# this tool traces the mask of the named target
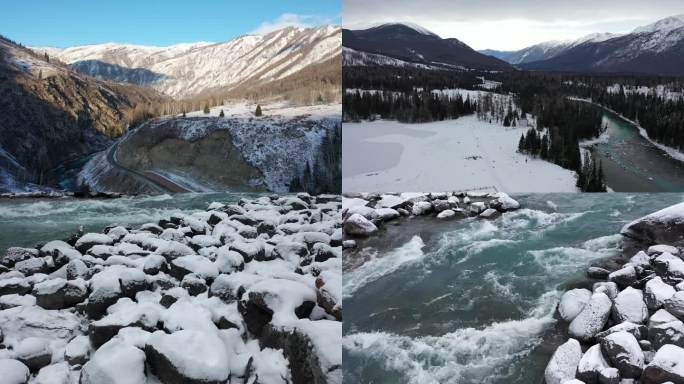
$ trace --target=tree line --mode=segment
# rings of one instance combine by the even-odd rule
[[[414,89],[410,92],[388,91],[366,91],[346,92],[343,98],[343,119],[347,121],[374,120],[376,117],[410,123],[418,123],[454,119],[475,112],[477,102],[468,97],[464,98],[460,95],[445,95],[428,91],[420,91]]]

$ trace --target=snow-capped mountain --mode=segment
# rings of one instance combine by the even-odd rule
[[[496,57],[515,65],[525,63],[549,59],[559,55],[574,47],[578,46],[585,43],[605,41],[620,36],[619,34],[607,33],[593,33],[574,40],[553,40],[544,42],[527,47],[517,51],[502,51],[484,50],[479,52]]]
[[[572,46],[560,53],[550,58],[539,61],[523,63],[522,68],[541,70],[585,71],[604,72],[625,72],[667,74],[684,74],[684,15],[679,15],[666,18],[645,26],[634,29],[631,33],[621,36],[591,40]]]
[[[408,23],[388,23],[361,30],[352,30],[344,29],[342,37],[344,48],[344,65],[372,65],[425,66],[441,68],[460,68],[498,70],[513,69],[510,65],[496,58],[479,53],[457,39],[453,38],[443,39],[434,33],[414,24]]]
[[[264,83],[285,78],[311,65],[322,63],[341,54],[341,29],[337,26],[322,26],[313,28],[288,27],[263,35],[246,35],[224,42],[217,43],[203,42],[162,47],[110,43],[64,48],[32,48],[39,53],[45,52],[52,57],[56,57],[82,72],[99,78],[148,85],[161,92],[176,97],[192,96],[206,90],[218,88],[231,89],[248,81],[252,84]]]

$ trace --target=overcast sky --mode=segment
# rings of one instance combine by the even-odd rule
[[[573,39],[596,32],[626,33],[639,26],[648,24],[665,17],[684,14],[684,0],[574,0],[568,1],[546,0],[342,0],[342,22],[346,28],[361,28],[378,23],[404,21],[416,23],[443,37],[454,37],[477,49],[517,50],[543,41]]]

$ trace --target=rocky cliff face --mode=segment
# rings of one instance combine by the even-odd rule
[[[30,189],[33,185],[49,185],[55,181],[51,171],[61,163],[105,148],[113,138],[121,134],[126,128],[131,114],[137,105],[160,101],[163,97],[154,91],[130,85],[120,85],[99,81],[71,70],[68,66],[0,37],[0,112],[2,119],[0,126],[0,190]]]
[[[104,154],[96,156],[84,168],[80,175],[80,180],[97,190],[125,192],[149,190],[143,185],[157,182],[171,183],[184,190],[200,192],[227,190],[236,191],[272,191],[305,190],[312,186],[318,187],[317,192],[334,192],[340,189],[327,179],[339,180],[341,160],[341,152],[330,150],[332,140],[341,134],[340,104],[304,107],[263,106],[264,116],[257,118],[253,116],[254,105],[240,105],[216,107],[208,114],[191,112],[185,117],[167,117],[151,120],[130,131],[113,147]],[[218,112],[224,109],[226,117],[220,117]]]

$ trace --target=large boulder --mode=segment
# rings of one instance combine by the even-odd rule
[[[684,319],[684,291],[677,291],[673,296],[666,300],[664,304],[664,308],[671,314],[680,319]]]
[[[648,318],[648,309],[644,300],[643,293],[642,291],[631,287],[628,287],[619,293],[615,299],[612,313],[613,319],[616,323],[629,322],[640,324],[645,322]]]
[[[684,203],[679,203],[633,221],[625,225],[621,230],[622,235],[647,244],[680,244],[684,238]]]
[[[94,353],[90,360],[83,367],[81,371],[80,384],[147,384],[147,379],[145,373],[145,353],[138,348],[125,342],[121,338],[116,337],[103,345]]]
[[[595,384],[599,383],[599,376],[601,371],[606,368],[611,367],[604,357],[599,344],[595,344],[586,351],[579,362],[577,373],[577,377],[587,384]]]
[[[570,322],[579,314],[591,298],[592,292],[587,289],[573,289],[566,292],[562,295],[558,309],[561,317],[564,321]]]
[[[621,377],[626,378],[639,378],[644,366],[644,354],[636,338],[630,332],[621,331],[609,335],[602,339],[600,345],[604,356],[611,364],[611,365],[619,370]]]
[[[672,344],[684,348],[684,322],[677,320],[668,323],[660,324],[649,328],[649,339],[651,342],[654,349],[658,349],[667,344]]]
[[[14,359],[0,359],[0,371],[2,375],[1,379],[3,384],[26,384],[28,381],[30,373],[28,367],[19,361]]]
[[[346,234],[354,236],[369,236],[375,233],[378,229],[375,224],[359,214],[354,214],[348,217],[344,223],[344,230]]]
[[[191,330],[181,330],[170,334],[159,331],[152,334],[148,340],[145,349],[148,364],[152,372],[164,383],[207,384],[224,384],[229,377],[230,371],[230,360],[225,346],[216,333]]]
[[[610,315],[612,306],[612,302],[608,296],[604,293],[594,293],[591,297],[589,301],[578,315],[571,322],[568,329],[569,335],[582,341],[591,341],[598,333],[602,331]]]
[[[75,248],[81,253],[85,253],[91,248],[96,245],[111,245],[113,242],[113,238],[105,234],[97,233],[87,233],[78,239],[75,244]]]
[[[664,305],[665,301],[672,297],[676,292],[674,288],[662,281],[661,277],[655,277],[646,283],[644,291],[644,298],[649,309],[654,311],[660,309]]]
[[[85,281],[81,279],[67,281],[61,278],[55,278],[36,284],[33,289],[33,294],[36,298],[36,304],[46,309],[61,309],[71,307],[84,301],[88,296],[88,289]]]
[[[644,370],[641,379],[641,384],[661,384],[669,381],[675,384],[679,384],[684,383],[684,349],[674,345],[663,345],[656,353],[653,359]]]
[[[18,262],[38,257],[39,253],[37,249],[29,248],[15,247],[11,247],[6,250],[4,255],[0,259],[0,265],[10,268],[14,266]]]
[[[609,274],[608,279],[613,282],[617,284],[621,287],[626,287],[631,285],[635,283],[638,279],[637,272],[634,266],[628,265],[620,269]]]
[[[72,339],[66,346],[65,350],[64,357],[67,362],[72,365],[81,365],[85,364],[88,360],[90,352],[90,342],[88,336],[83,335],[79,335]]]
[[[546,384],[563,384],[567,381],[574,379],[582,356],[581,344],[576,339],[569,339],[569,340],[557,348],[547,366],[544,375]]]
[[[47,339],[35,337],[29,337],[20,341],[16,347],[14,353],[16,358],[29,368],[30,372],[36,372],[51,363],[52,353],[49,347]]]

